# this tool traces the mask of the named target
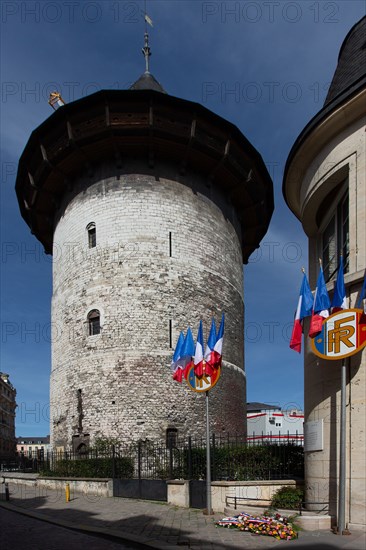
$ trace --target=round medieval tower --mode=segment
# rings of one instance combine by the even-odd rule
[[[218,319],[225,312],[224,360],[221,379],[212,391],[212,431],[245,434],[246,418],[245,407],[246,396],[243,341],[243,265],[266,233],[273,209],[272,183],[261,157],[236,127],[200,105],[168,95],[147,70],[130,89],[101,91],[60,108],[33,132],[20,159],[16,188],[22,216],[53,259],[51,411],[51,440],[55,447],[69,447],[97,437],[115,437],[121,440],[162,439],[171,430],[181,436],[205,433],[204,398],[172,380],[169,367],[175,343],[180,331],[190,325],[194,333],[201,317],[207,331],[213,315]]]

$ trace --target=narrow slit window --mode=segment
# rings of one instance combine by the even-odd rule
[[[345,273],[349,272],[349,204],[348,191],[343,196],[340,201],[331,207],[332,216],[328,220],[321,234],[321,252],[323,263],[323,267],[325,283],[335,278],[337,273],[337,269],[339,262],[341,253],[343,256]]]
[[[168,449],[171,449],[177,446],[178,430],[175,428],[168,428],[166,431],[166,445]]]
[[[89,336],[100,334],[101,327],[100,324],[100,312],[97,310],[93,310],[91,311],[90,311],[87,318],[88,322],[88,328]]]
[[[96,227],[95,223],[91,223],[87,226],[88,240],[88,244],[89,248],[93,248],[96,247]]]

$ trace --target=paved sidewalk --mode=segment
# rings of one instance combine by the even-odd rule
[[[354,532],[348,536],[338,536],[328,531],[302,532],[296,541],[278,541],[272,537],[258,536],[245,532],[215,527],[214,520],[222,518],[224,514],[204,515],[201,510],[179,508],[162,503],[118,498],[108,498],[77,493],[71,495],[71,501],[66,504],[64,492],[42,488],[9,483],[10,501],[0,500],[0,516],[2,507],[59,525],[91,533],[96,533],[121,540],[138,544],[139,548],[167,550],[181,548],[200,550],[234,550],[239,548],[258,549],[287,545],[298,550],[302,549],[329,550],[340,548],[347,550],[366,550],[366,533]]]

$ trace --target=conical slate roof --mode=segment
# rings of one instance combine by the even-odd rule
[[[273,184],[262,157],[236,126],[199,104],[169,95],[150,74],[144,74],[130,90],[101,90],[60,107],[32,133],[19,161],[16,188],[21,213],[32,232],[44,246],[47,253],[52,253],[54,224],[65,193],[75,193],[74,183],[81,174],[86,174],[92,182],[100,165],[109,166],[111,176],[120,171],[124,159],[139,159],[149,174],[153,169],[158,175],[165,165],[174,166],[182,182],[192,186],[191,173],[198,174],[207,181],[207,187],[199,192],[205,193],[224,210],[225,215],[237,233],[242,245],[243,262],[247,263],[250,255],[258,246],[267,231],[273,210]]]
[[[364,83],[366,76],[366,15],[353,26],[344,40],[339,53],[337,67],[332,80],[324,105],[325,107],[334,101],[346,99],[348,95],[352,94],[356,87],[360,86]]]
[[[151,73],[146,71],[146,72],[142,74],[139,78],[130,88],[130,90],[152,90],[157,91],[163,93],[167,93],[161,85]]]
[[[338,58],[338,63],[323,107],[309,122],[298,136],[287,158],[283,183],[283,192],[285,199],[288,205],[288,187],[286,190],[286,182],[289,170],[296,155],[301,147],[316,128],[322,124],[341,107],[346,105],[353,99],[360,95],[366,88],[366,16],[365,16],[353,26],[345,38],[341,47]],[[348,118],[344,122],[349,123]]]

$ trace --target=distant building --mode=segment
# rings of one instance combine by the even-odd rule
[[[50,440],[50,436],[48,435],[44,437],[37,436],[29,437],[17,437],[17,443],[16,447],[18,455],[23,455],[29,458],[39,458],[43,455],[46,455],[51,449]]]
[[[14,457],[16,444],[15,431],[15,419],[16,397],[16,390],[9,380],[9,375],[4,373],[0,372],[0,459],[5,459]]]
[[[263,403],[254,402],[256,403],[247,403],[247,438],[249,442],[256,443],[284,443],[289,442],[302,445],[304,440],[303,431],[303,425],[304,415],[303,411],[296,409],[283,410],[279,407]]]

